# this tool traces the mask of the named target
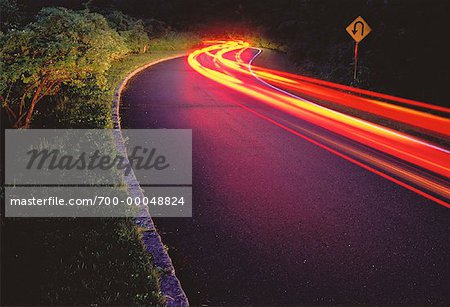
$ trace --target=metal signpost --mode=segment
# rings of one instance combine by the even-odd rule
[[[347,26],[346,30],[351,37],[355,40],[354,57],[354,78],[356,81],[357,73],[357,64],[358,50],[358,46],[359,42],[363,40],[371,31],[370,27],[364,19],[360,16]]]

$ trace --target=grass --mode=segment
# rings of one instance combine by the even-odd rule
[[[152,40],[149,48],[153,50],[160,51],[187,50],[201,43],[201,38],[197,35],[189,33],[182,33],[172,32],[161,38],[156,39]]]
[[[158,273],[149,254],[145,251],[133,222],[129,219],[123,218],[108,219],[104,218],[39,218],[32,219],[4,219],[2,223],[3,238],[2,273],[5,282],[2,282],[2,305],[162,305],[163,299],[159,292]]]
[[[90,128],[95,129],[112,128],[112,121],[111,117],[113,96],[117,86],[124,77],[135,69],[155,60],[179,54],[187,51],[200,43],[201,39],[196,35],[185,33],[170,33],[165,36],[157,39],[153,39],[150,45],[148,53],[134,54],[130,55],[114,62],[105,74],[106,80],[105,88],[101,90],[87,87],[80,90],[66,89],[63,94],[53,97],[48,97],[47,101],[41,105],[40,109],[36,110],[32,124],[33,127],[45,128],[56,128],[83,129]]]
[[[141,239],[141,233],[131,218],[1,218],[2,244],[2,298],[1,305],[149,305],[156,306],[164,304],[164,299],[159,289],[158,277],[160,273],[153,263],[151,255],[147,253]],[[32,124],[34,128],[95,128],[100,129],[112,127],[111,115],[113,95],[118,84],[128,73],[145,64],[155,60],[184,52],[198,42],[196,37],[185,34],[172,34],[153,42],[148,53],[130,55],[113,63],[106,75],[106,88],[102,91],[94,90],[83,92],[72,92],[68,88],[65,94],[50,98],[36,114]],[[116,193],[126,193],[121,190]]]

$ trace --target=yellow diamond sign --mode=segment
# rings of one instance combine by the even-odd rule
[[[346,30],[349,34],[357,43],[364,39],[371,31],[370,27],[364,19],[360,16],[359,15],[346,29]]]

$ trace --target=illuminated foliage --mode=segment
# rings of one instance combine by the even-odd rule
[[[119,11],[114,11],[106,17],[111,27],[118,31],[118,32],[124,39],[128,47],[135,53],[143,53],[147,51],[149,43],[149,38],[145,30],[145,26],[143,21],[131,17],[126,15]]]
[[[41,11],[34,22],[29,24],[23,30],[13,30],[7,33],[3,40],[3,45],[0,51],[0,69],[1,73],[0,82],[0,90],[2,103],[15,127],[28,128],[36,105],[43,97],[57,93],[61,85],[68,85],[81,88],[87,83],[93,83],[100,87],[104,86],[106,82],[104,72],[110,67],[111,62],[124,56],[129,50],[126,46],[123,38],[118,35],[116,31],[112,30],[103,16],[85,11],[76,12],[61,8],[46,8]]]

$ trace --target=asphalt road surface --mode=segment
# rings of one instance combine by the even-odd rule
[[[193,218],[158,218],[155,222],[174,262],[175,268],[191,304],[263,304],[267,305],[308,304],[450,304],[450,210],[341,158],[276,125],[273,121],[282,122],[292,129],[306,128],[334,138],[340,137],[281,112],[263,106],[257,101],[233,91],[202,76],[190,68],[184,57],[153,66],[136,76],[123,94],[122,117],[123,128],[190,128],[193,133]]]

